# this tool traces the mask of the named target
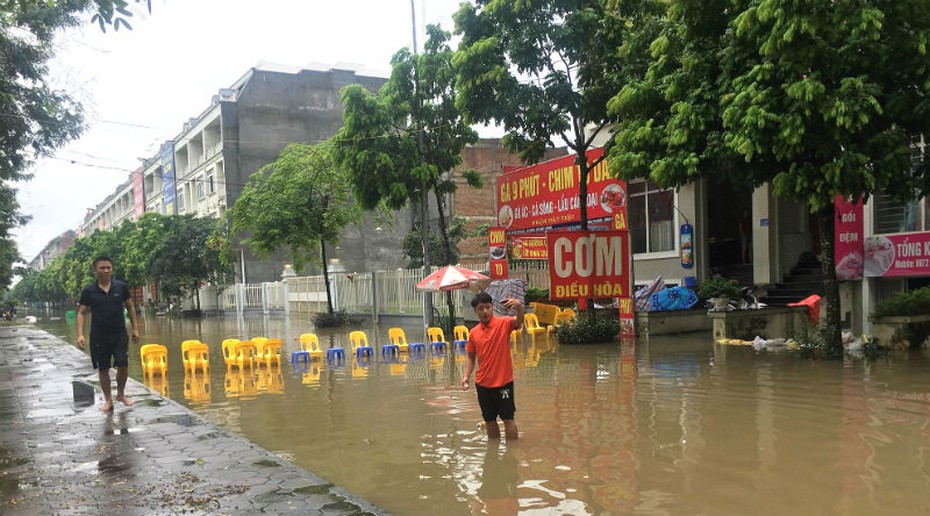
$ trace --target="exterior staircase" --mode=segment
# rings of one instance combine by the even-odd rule
[[[790,303],[799,301],[813,294],[823,296],[823,276],[820,262],[815,259],[803,259],[796,264],[781,282],[769,287],[767,293],[759,300],[770,306],[784,306]]]

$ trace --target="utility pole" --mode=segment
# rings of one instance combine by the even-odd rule
[[[417,50],[417,35],[415,9],[415,0],[410,0],[412,27],[412,46],[414,61],[414,123],[417,140],[417,164],[421,166],[423,157],[423,137],[421,116],[421,101],[420,97]],[[430,273],[428,217],[428,185],[426,177],[421,179],[420,198],[420,233],[422,241],[423,255],[423,277]],[[423,319],[424,329],[432,325],[432,293],[425,293],[423,303]]]

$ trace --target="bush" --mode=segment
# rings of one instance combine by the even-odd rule
[[[311,319],[315,328],[322,328],[341,327],[350,324],[357,324],[361,321],[359,317],[347,314],[343,310],[331,313],[324,312],[314,314]]]
[[[909,315],[930,314],[930,287],[924,287],[910,291],[897,293],[892,297],[878,303],[872,315],[874,317],[905,316]]]
[[[696,292],[697,296],[702,302],[712,298],[723,297],[734,299],[739,295],[740,285],[736,280],[731,279],[727,279],[719,275],[714,276],[702,282]]]
[[[549,290],[533,287],[528,288],[526,293],[525,298],[526,303],[535,302],[548,302],[549,296]]]
[[[598,314],[589,311],[579,315],[573,322],[556,327],[554,333],[560,344],[578,344],[612,342],[620,332],[620,323],[618,317],[604,314]]]

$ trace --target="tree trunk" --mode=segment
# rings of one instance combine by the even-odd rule
[[[445,202],[444,195],[438,191],[436,183],[433,182],[432,187],[436,200],[437,204],[439,232],[443,243],[444,259],[443,265],[454,265],[453,260],[452,244],[449,237],[445,214]],[[455,319],[455,313],[452,292],[446,292],[446,300],[449,317],[449,327],[443,331],[451,332]]]
[[[446,291],[446,300],[449,314],[449,318],[447,324],[445,329],[444,327],[444,333],[448,341],[451,343],[454,335],[453,331],[455,324],[455,316],[453,298],[453,291]]]
[[[453,265],[454,260],[451,241],[448,232],[448,227],[445,212],[445,200],[444,195],[438,192],[434,181],[432,187],[437,203],[438,219],[439,231],[443,243],[444,263],[436,265]]]
[[[842,354],[842,345],[840,325],[840,304],[838,282],[836,277],[835,262],[835,244],[834,240],[835,222],[835,207],[831,204],[817,212],[817,217],[820,230],[820,243],[821,251],[820,256],[822,267],[824,294],[824,300],[826,304],[825,321],[822,333],[825,347],[824,351],[827,356],[838,356]]]
[[[580,171],[579,192],[580,226],[581,231],[587,231],[588,227],[587,204],[586,202],[588,193],[588,178],[590,170],[586,155],[586,149],[580,149],[576,155],[575,164],[579,166]]]
[[[586,149],[580,146],[574,163],[579,166],[579,199],[580,221],[580,231],[584,232],[588,230],[587,200],[588,190],[588,180],[590,169],[586,154]],[[585,303],[587,308],[585,311],[589,317],[595,317],[593,298],[586,298]]]
[[[321,255],[323,267],[324,282],[326,290],[327,308],[327,313],[332,315],[334,311],[333,309],[330,284],[325,246],[325,241],[321,239]]]

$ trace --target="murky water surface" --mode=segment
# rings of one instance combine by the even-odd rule
[[[348,360],[344,366],[290,364],[300,334],[312,329],[306,320],[245,316],[194,321],[146,317],[141,343],[162,343],[170,347],[168,381],[145,379],[147,385],[197,411],[218,425],[242,435],[398,515],[535,514],[708,514],[761,515],[930,514],[930,360],[924,353],[910,353],[873,363],[856,360],[815,364],[790,354],[755,353],[751,348],[714,346],[709,335],[701,334],[620,345],[558,346],[551,342],[521,343],[515,351],[517,420],[521,436],[519,443],[489,444],[477,426],[480,415],[474,392],[456,389],[464,363],[454,354],[389,362]],[[286,356],[282,367],[228,372],[221,357],[220,340],[258,336],[283,338]],[[180,360],[180,341],[194,338],[210,344],[213,365],[209,375],[185,373]],[[319,331],[324,349],[332,344],[346,346],[349,329],[365,329],[373,345],[386,340],[387,326]],[[39,323],[70,342],[75,342],[75,324],[63,320]],[[132,347],[130,375],[142,381],[137,345]],[[408,340],[418,340],[422,333],[415,324],[407,328]]]

